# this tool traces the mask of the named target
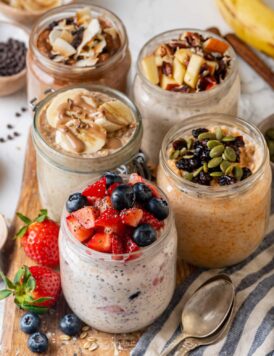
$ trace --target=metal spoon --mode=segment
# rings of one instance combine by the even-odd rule
[[[220,327],[226,318],[230,311],[235,297],[235,292],[231,279],[226,275],[220,275],[211,278],[196,290],[193,295],[189,298],[184,306],[181,320],[181,324],[183,332],[161,353],[161,356],[166,356],[180,343],[185,339],[190,337],[197,338],[205,338],[215,333]]]

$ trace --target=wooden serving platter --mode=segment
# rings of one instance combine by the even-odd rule
[[[62,296],[55,309],[42,316],[42,326],[41,331],[45,332],[49,339],[49,350],[43,355],[54,356],[83,356],[87,355],[102,356],[128,356],[143,332],[138,332],[130,334],[109,334],[90,329],[87,336],[82,339],[78,337],[70,340],[62,340],[63,333],[58,328],[60,317],[70,310]],[[20,356],[33,355],[27,347],[27,335],[20,331],[19,324],[19,320],[23,313],[15,305],[11,296],[6,300],[3,325],[2,346],[2,350],[1,354],[4,356]],[[17,208],[17,210],[32,218],[36,216],[40,208],[37,185],[35,154],[34,148],[30,137],[26,154],[25,164],[21,194]],[[11,278],[23,263],[29,266],[35,264],[26,257],[22,248],[20,248],[20,242],[13,239],[15,233],[19,228],[21,224],[15,217],[7,241],[2,252],[4,270]],[[182,262],[178,263],[177,274],[177,280],[179,284],[193,269]],[[97,339],[98,348],[93,351],[85,349],[89,337]]]

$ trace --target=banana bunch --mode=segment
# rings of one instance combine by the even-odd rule
[[[262,0],[216,0],[221,13],[227,22],[234,30],[238,37],[253,47],[273,57],[274,57],[274,11],[265,5]]]

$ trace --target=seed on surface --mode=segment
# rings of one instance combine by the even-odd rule
[[[222,141],[225,142],[230,142],[235,141],[235,137],[233,136],[226,136],[222,138]]]
[[[92,337],[88,337],[87,340],[91,342],[95,342],[98,340],[96,338]]]
[[[89,349],[91,345],[91,342],[89,341],[87,341],[83,346],[84,349]]]
[[[203,165],[203,169],[206,174],[208,171],[208,164],[205,162]]]
[[[223,175],[223,173],[221,172],[214,172],[210,173],[210,176],[213,177],[219,177]]]
[[[88,333],[85,331],[81,333],[79,337],[81,339],[83,339],[87,337]]]
[[[89,351],[96,351],[94,350],[98,349],[99,345],[95,342],[94,343],[93,342],[89,348]]]
[[[90,330],[90,328],[87,324],[86,326],[82,327],[82,331],[86,331]]]
[[[233,173],[234,171],[234,176],[237,180],[241,180],[241,179],[243,175],[243,169],[241,167],[237,166],[235,167],[234,168],[234,169]]]
[[[187,145],[187,149],[190,150],[192,148],[194,141],[192,138],[190,138],[186,140]]]
[[[213,149],[214,147],[219,145],[221,144],[220,141],[216,140],[211,140],[207,142],[207,146],[209,149]]]
[[[237,157],[236,154],[236,153],[233,148],[229,147],[226,147],[224,152],[224,156],[226,160],[233,162],[235,162]]]
[[[206,132],[199,134],[198,139],[200,141],[202,141],[206,139],[213,140],[217,139],[216,138],[216,137],[215,133],[209,132]]]
[[[229,161],[225,160],[220,164],[220,167],[223,173],[224,172],[227,170],[227,169],[231,164]]]
[[[62,335],[61,334],[60,339],[64,341],[68,341],[72,338],[68,335]]]
[[[208,168],[214,168],[220,165],[222,161],[222,157],[216,157],[212,159],[208,162]]]
[[[216,127],[215,132],[217,140],[222,140],[223,136],[223,133],[221,128],[220,127]]]
[[[183,176],[184,178],[191,181],[193,178],[193,174],[191,173],[185,173]]]
[[[213,158],[221,156],[225,149],[224,145],[220,144],[221,145],[216,146],[213,148],[212,149],[210,152],[210,157]]]
[[[197,177],[202,170],[203,170],[203,166],[199,168],[193,172],[193,177]]]

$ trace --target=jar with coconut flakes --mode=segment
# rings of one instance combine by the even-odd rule
[[[96,85],[83,86],[83,85],[58,90],[52,93],[36,105],[32,134],[34,145],[36,150],[37,172],[41,204],[48,209],[50,217],[59,220],[65,199],[76,186],[102,174],[107,171],[116,171],[127,173],[137,172],[142,174],[142,167],[145,167],[141,161],[139,152],[142,135],[142,126],[140,114],[132,102],[124,95],[116,90]]]
[[[48,88],[58,88],[79,83],[91,83],[109,86],[119,90],[125,92],[131,61],[126,30],[120,19],[110,11],[100,7],[92,5],[88,2],[83,2],[71,5],[62,6],[46,13],[34,26],[30,37],[30,46],[27,60],[28,68],[28,96],[30,100],[34,97],[41,98]]]

